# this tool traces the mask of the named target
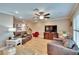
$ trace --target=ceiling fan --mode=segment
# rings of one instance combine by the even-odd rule
[[[40,10],[36,8],[34,10],[34,18],[42,20],[47,19],[51,18],[48,16],[51,14]]]

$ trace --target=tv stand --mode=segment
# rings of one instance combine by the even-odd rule
[[[48,39],[53,40],[54,36],[56,38],[58,38],[58,33],[56,32],[44,32],[44,39]]]

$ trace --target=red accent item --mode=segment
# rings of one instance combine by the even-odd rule
[[[39,36],[39,32],[35,32],[34,34],[33,32],[33,37],[38,37]]]

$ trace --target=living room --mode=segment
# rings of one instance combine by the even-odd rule
[[[1,40],[0,40],[0,46],[2,47],[0,48],[0,54],[7,55],[8,54],[10,55],[10,54],[14,54],[14,55],[76,55],[76,54],[79,54],[79,52],[78,51],[75,51],[78,50],[78,47],[76,47],[76,46],[79,46],[79,43],[78,43],[79,40],[78,40],[78,33],[75,32],[76,31],[78,32],[78,30],[75,29],[78,27],[79,24],[77,23],[78,22],[78,20],[74,20],[74,19],[78,19],[78,18],[76,18],[78,14],[79,11],[79,7],[78,6],[79,6],[79,4],[78,3],[76,4],[76,3],[67,3],[66,5],[65,3],[59,3],[58,5],[56,2],[54,5],[53,3],[49,3],[48,4],[46,3],[44,4],[42,3],[40,4],[40,3],[36,3],[35,5],[34,3],[31,4],[30,2],[29,4],[26,3],[26,4],[18,4],[16,3],[16,4],[0,4],[0,34],[1,36],[0,37],[1,37]],[[74,44],[72,42],[70,43],[70,40],[66,40],[66,39],[71,39],[73,37],[74,39],[73,40],[76,43],[76,45]],[[15,41],[18,41],[18,38],[20,42],[19,43],[15,44],[16,42]],[[68,46],[66,45],[68,42],[66,43],[66,41],[69,41],[69,43],[70,45],[68,45]],[[53,44],[51,44],[51,41],[52,43],[57,43],[58,45],[56,45],[55,44],[53,45]],[[66,43],[66,44],[64,44],[65,47],[61,46],[63,43]],[[63,43],[60,43],[61,40]],[[75,48],[74,49],[72,49],[75,46]],[[9,53],[9,51],[12,51]],[[75,25],[77,25],[77,27]],[[73,45],[71,45],[72,43]],[[8,46],[7,48],[6,46]],[[73,50],[76,49],[76,50]],[[30,6],[28,7],[28,6]],[[6,7],[8,7],[6,8]],[[35,33],[37,33],[35,34]],[[60,45],[58,46],[58,45]],[[9,49],[9,48],[11,48]],[[74,29],[74,30],[73,29]],[[37,34],[37,35],[36,35]],[[20,40],[21,40],[21,41]],[[57,41],[58,41],[58,42]],[[12,42],[12,43],[11,43]],[[70,46],[71,45],[71,46]],[[66,47],[67,46],[67,47]]]

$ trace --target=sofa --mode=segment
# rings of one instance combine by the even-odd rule
[[[79,54],[77,50],[65,47],[64,46],[64,42],[63,44],[61,40],[53,40],[53,41],[47,44],[47,51],[48,55],[78,55]]]
[[[24,44],[30,40],[32,39],[32,35],[30,34],[26,34],[28,35],[22,36],[22,44]]]
[[[16,32],[15,33],[14,32],[15,38],[22,38],[22,44],[24,44],[30,40],[32,39],[32,34],[27,34],[27,32]],[[18,45],[19,45],[19,44],[18,43]]]

